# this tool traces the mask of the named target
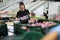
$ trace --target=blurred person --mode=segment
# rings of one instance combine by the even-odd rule
[[[43,15],[46,19],[47,21],[48,19],[48,15],[44,12],[43,11]]]
[[[40,40],[60,40],[60,24],[59,24],[55,27],[51,28],[49,32],[48,32],[46,36],[45,36]]]
[[[18,11],[16,16],[17,18],[15,19],[19,19],[21,24],[22,23],[25,24],[23,23],[28,23],[29,18],[30,20],[30,15],[29,17],[30,13],[29,10],[25,9],[25,4],[22,2],[20,2],[19,5],[20,10]]]
[[[48,19],[48,9],[46,13],[44,12],[43,11],[43,15],[46,19],[47,21]]]

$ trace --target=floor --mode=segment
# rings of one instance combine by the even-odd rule
[[[0,38],[0,40],[20,40],[21,37],[19,36],[5,36],[7,37]]]

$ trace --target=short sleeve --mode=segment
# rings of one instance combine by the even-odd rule
[[[26,14],[30,14],[29,10],[27,10],[28,13]]]
[[[30,14],[29,10],[28,13],[29,14]]]
[[[16,16],[18,19],[20,14],[19,13],[19,10],[16,15]]]

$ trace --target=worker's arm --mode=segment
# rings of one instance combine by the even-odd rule
[[[58,35],[57,32],[51,32],[53,33],[48,33],[46,36],[41,39],[42,40],[56,40]]]

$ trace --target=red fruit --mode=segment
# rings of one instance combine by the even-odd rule
[[[48,25],[50,23],[48,22],[44,23]]]
[[[23,26],[20,28],[26,30],[28,28],[25,26]]]
[[[42,29],[43,28],[46,28],[48,26],[44,24],[41,24]]]
[[[32,24],[32,26],[35,26],[35,24]]]
[[[36,26],[41,26],[41,23],[36,23]]]

